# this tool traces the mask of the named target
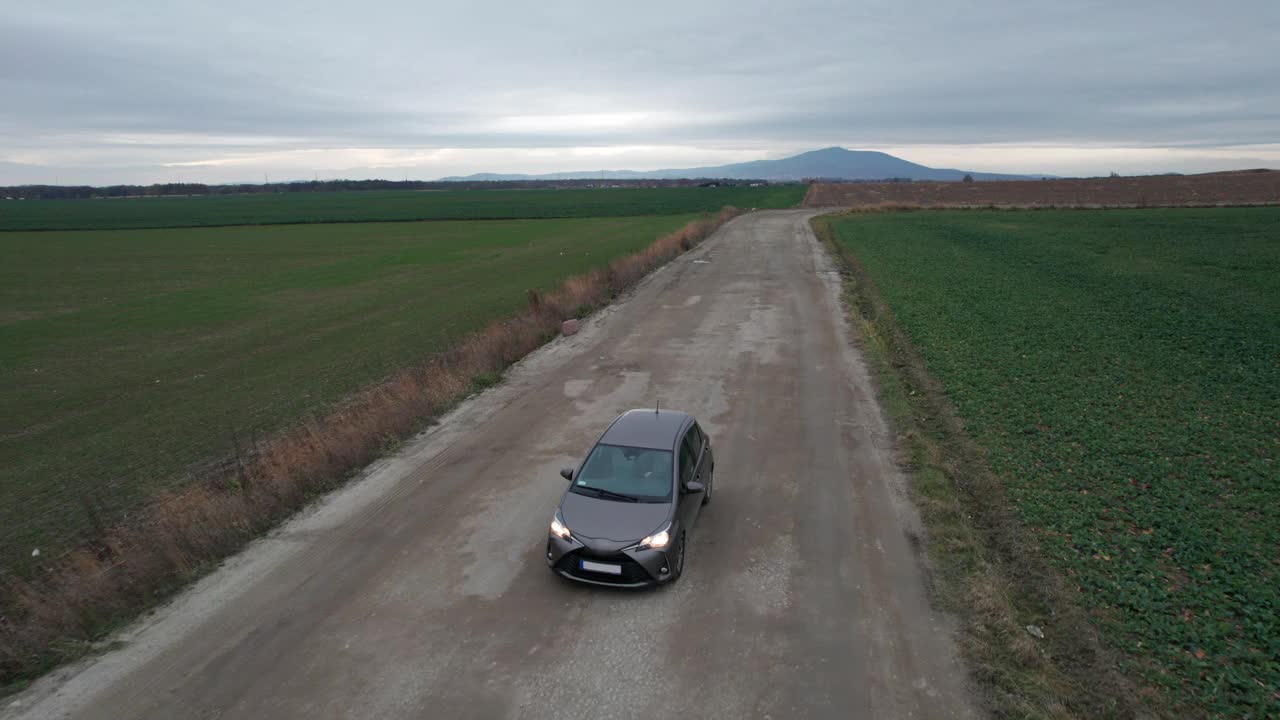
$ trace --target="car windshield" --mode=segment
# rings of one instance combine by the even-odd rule
[[[671,499],[673,486],[672,455],[671,451],[598,444],[592,451],[581,471],[574,479],[570,491],[580,494],[620,500],[636,500],[644,502],[665,502]]]

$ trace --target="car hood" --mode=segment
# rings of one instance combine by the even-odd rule
[[[650,534],[669,518],[672,503],[625,502],[592,497],[569,492],[564,496],[559,509],[563,521],[574,535],[594,539],[602,539],[620,542],[636,541]]]

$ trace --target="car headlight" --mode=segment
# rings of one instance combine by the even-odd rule
[[[550,524],[550,533],[562,539],[567,539],[571,537],[571,532],[567,526],[562,521],[558,512],[557,512]]]
[[[666,547],[670,541],[670,532],[669,534],[670,525],[668,524],[656,532],[642,539],[639,544],[640,546],[655,549],[661,549]]]

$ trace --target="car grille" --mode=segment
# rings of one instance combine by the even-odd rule
[[[653,582],[653,579],[641,565],[625,554],[601,554],[587,553],[579,549],[565,554],[556,564],[556,569],[578,578],[598,582],[625,585]],[[621,565],[621,575],[615,575],[582,570],[579,561],[584,558],[592,561]]]

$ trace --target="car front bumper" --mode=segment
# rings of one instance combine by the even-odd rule
[[[555,573],[572,580],[591,584],[618,587],[641,587],[663,583],[671,579],[671,568],[666,550],[642,549],[633,547],[635,542],[626,543],[575,537],[564,539],[549,534],[546,550],[546,561]],[[620,574],[595,572],[582,569],[581,560],[620,566]]]

